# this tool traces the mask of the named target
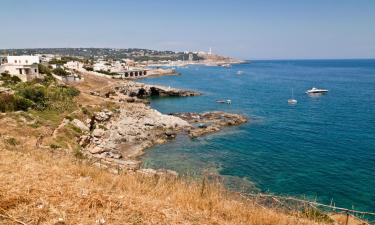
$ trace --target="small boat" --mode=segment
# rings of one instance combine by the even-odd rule
[[[244,71],[240,71],[242,70],[238,71],[237,70],[237,75],[240,75],[244,73]]]
[[[311,89],[306,91],[306,94],[324,94],[328,92],[328,90],[326,89],[319,89],[314,87]]]
[[[231,104],[231,100],[229,99],[225,100],[216,100],[217,103],[222,103]]]
[[[297,104],[298,101],[295,99],[294,98],[294,93],[292,88],[292,98],[290,99],[288,99],[288,104]]]
[[[231,64],[222,64],[221,66],[223,67],[230,68],[231,66]]]

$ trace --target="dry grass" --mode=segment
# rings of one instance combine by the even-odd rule
[[[134,174],[115,175],[80,163],[72,163],[72,158],[62,155],[58,158],[53,154],[36,151],[27,153],[17,151],[1,150],[0,156],[0,224],[20,224],[15,220],[29,224],[99,224],[105,220],[105,224],[317,224],[311,221],[260,207],[249,201],[245,202],[235,198],[220,186],[215,184],[205,185],[203,192],[201,183],[192,181],[190,182],[179,179],[170,179],[150,177],[144,177]]]

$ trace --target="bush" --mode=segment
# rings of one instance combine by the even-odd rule
[[[103,74],[114,76],[112,75],[118,75],[118,73],[112,72],[101,70],[97,71],[95,71]]]
[[[27,111],[29,108],[33,106],[33,102],[31,100],[24,98],[20,96],[15,95],[14,98],[15,106],[16,110],[18,110]]]
[[[35,103],[35,105],[38,109],[42,109],[45,108],[46,104],[46,100],[47,92],[46,87],[45,87],[41,85],[27,85],[26,83],[26,85],[18,90],[18,94],[24,98],[30,100]]]
[[[31,100],[23,98],[23,97],[16,95],[3,94],[1,95],[0,96],[0,110],[1,112],[12,111],[17,111],[19,110],[26,111],[31,107],[33,106],[33,102]]]
[[[48,67],[42,64],[38,64],[38,67],[39,73],[47,75],[51,75],[51,69]]]
[[[47,110],[64,111],[70,108],[74,105],[73,98],[79,95],[81,93],[76,88],[63,85],[56,85],[56,82],[53,81],[39,80],[36,79],[30,82],[24,82],[16,84],[11,87],[14,91],[14,94],[0,94],[0,112],[21,110],[26,111],[31,108],[41,111],[42,110]],[[11,81],[10,75],[5,75],[3,78]]]
[[[88,71],[94,71],[93,67],[87,66],[83,66],[84,69]]]
[[[7,71],[3,73],[1,73],[1,75],[0,80],[4,82],[4,85],[8,86],[10,85],[14,85],[22,81],[21,80],[19,77],[10,75]]]
[[[62,68],[56,68],[52,70],[53,73],[59,76],[66,76],[70,75],[70,73],[66,71]]]

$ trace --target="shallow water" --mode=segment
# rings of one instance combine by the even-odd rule
[[[213,170],[225,176],[237,177],[252,181],[259,189],[279,194],[304,195],[315,198],[322,202],[330,203],[332,198],[337,206],[375,211],[375,60],[300,60],[296,61],[255,61],[249,64],[235,65],[231,68],[196,66],[178,69],[182,76],[151,78],[142,82],[196,90],[204,93],[204,96],[180,98],[161,98],[153,99],[151,105],[163,113],[192,111],[199,112],[218,110],[244,114],[250,118],[250,122],[242,126],[228,128],[219,133],[192,140],[182,136],[167,144],[154,147],[144,155],[143,160],[146,167],[174,169],[182,173],[196,173],[205,169]],[[313,86],[329,89],[329,93],[319,97],[309,97],[304,92]],[[299,104],[292,106],[287,104],[287,99],[291,97],[291,89]],[[232,99],[232,105],[215,103],[216,99]],[[238,76],[237,71],[244,71]]]

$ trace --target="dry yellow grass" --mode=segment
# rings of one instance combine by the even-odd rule
[[[233,197],[218,185],[207,185],[202,196],[202,185],[197,182],[189,182],[179,179],[149,178],[133,174],[116,175],[79,163],[73,163],[71,158],[61,154],[43,153],[39,151],[25,152],[0,150],[0,224],[19,224],[23,222],[27,224],[164,224],[317,224],[312,221],[294,216],[284,214],[255,205],[250,201],[242,201]]]

